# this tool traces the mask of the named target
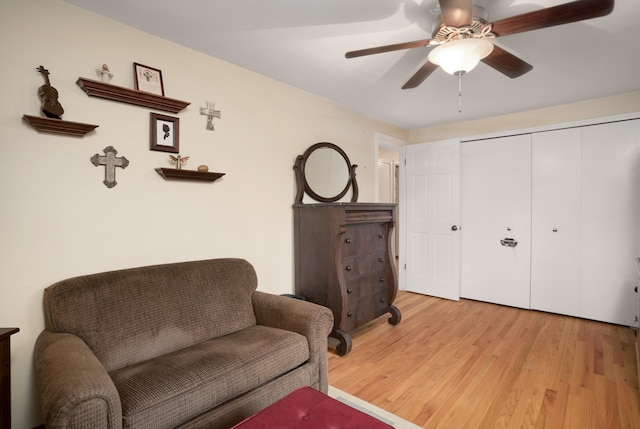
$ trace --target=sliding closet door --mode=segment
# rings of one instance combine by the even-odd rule
[[[529,309],[530,277],[531,215],[531,135],[522,135],[462,143],[461,149],[461,297]],[[512,238],[518,242],[515,247],[503,246],[500,241],[506,238]]]
[[[532,246],[531,269],[531,308],[551,312],[575,316],[580,316],[581,204],[581,128],[573,128],[564,130],[534,133],[532,144]]]
[[[532,149],[532,214],[531,306],[535,309],[625,325],[633,325],[636,308],[634,288],[637,284],[637,273],[635,259],[639,254],[640,225],[640,120],[635,120],[538,133],[534,134]]]
[[[635,260],[640,254],[638,247],[640,234],[640,119],[585,127],[582,136],[583,151],[582,158],[582,219],[582,287],[580,303],[582,317],[625,325],[638,325],[634,320],[638,296],[632,291],[638,281]]]
[[[639,283],[635,260],[640,254],[640,119],[616,122],[464,143],[461,148],[461,297],[575,316],[624,325],[637,325],[634,319],[638,299],[633,288]],[[514,248],[500,246],[500,238],[515,238],[518,243]]]

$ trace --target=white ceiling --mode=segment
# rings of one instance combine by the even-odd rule
[[[406,129],[413,129],[522,111],[640,90],[639,0],[616,0],[613,14],[600,18],[498,38],[495,43],[534,66],[532,71],[516,79],[511,79],[482,63],[462,79],[463,113],[458,113],[458,79],[438,69],[419,88],[404,90],[400,88],[425,61],[430,48],[419,48],[345,60],[345,51],[429,38],[436,20],[437,0],[66,0],[70,3],[163,38],[202,52],[334,101],[351,109]],[[568,2],[563,0],[476,0],[489,14],[489,22],[530,11]]]

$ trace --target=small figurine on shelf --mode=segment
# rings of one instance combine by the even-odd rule
[[[182,164],[186,164],[189,159],[190,158],[188,156],[184,157],[178,154],[177,156],[169,155],[170,161],[171,162],[175,164],[176,164],[176,169],[181,170]]]
[[[111,79],[113,78],[113,74],[110,72],[107,64],[103,64],[101,68],[96,69],[96,74],[101,78],[101,82],[106,83],[110,83]]]
[[[199,165],[197,168],[198,171],[201,172],[208,172],[209,168],[207,165]]]

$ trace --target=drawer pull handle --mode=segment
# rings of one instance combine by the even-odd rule
[[[348,312],[347,315],[348,317],[352,317],[353,313],[352,315],[352,312]]]
[[[383,239],[384,238],[384,234],[378,234],[378,238]]]
[[[349,265],[347,265],[345,269],[348,271],[351,271],[352,269],[353,268]]]
[[[348,294],[351,294],[352,293],[352,289],[350,288],[349,288],[346,290]]]
[[[377,260],[382,263],[384,262],[384,257],[383,259],[382,257]]]
[[[384,277],[380,277],[379,281],[382,283],[384,283],[385,279]]]
[[[385,302],[385,298],[383,296],[381,299],[380,297],[380,302],[383,303]]]
[[[351,244],[351,238],[348,238],[344,241],[348,244]]]

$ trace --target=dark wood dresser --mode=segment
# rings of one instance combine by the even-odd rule
[[[10,343],[10,336],[20,331],[19,328],[0,328],[0,429],[11,429],[11,371],[10,366],[11,362]]]
[[[396,204],[351,202],[351,203],[294,204],[295,293],[310,301],[330,308],[334,316],[334,328],[330,336],[340,341],[336,349],[339,355],[345,355],[351,350],[352,344],[349,332],[362,325],[386,313],[390,313],[389,323],[396,325],[401,319],[401,312],[393,304],[397,291],[397,281],[394,255],[392,249],[392,234],[396,220]]]

